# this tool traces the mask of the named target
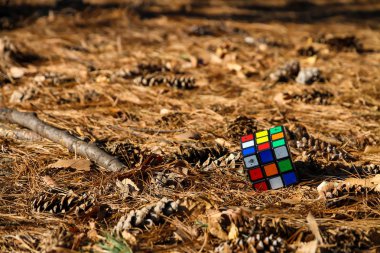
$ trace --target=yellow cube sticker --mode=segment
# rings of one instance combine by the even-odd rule
[[[256,133],[256,138],[258,138],[263,137],[268,135],[268,131],[264,130],[266,131],[261,131]]]
[[[264,136],[264,137],[259,138],[256,140],[257,144],[259,144],[264,143],[269,141],[269,140],[268,136]]]

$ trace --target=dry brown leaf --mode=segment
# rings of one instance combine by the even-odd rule
[[[49,176],[43,176],[42,178],[44,183],[50,187],[52,188],[57,187],[57,185],[53,179]]]
[[[365,147],[364,153],[380,153],[380,146],[366,146],[366,149]]]
[[[123,239],[126,240],[126,241],[128,244],[133,246],[137,244],[137,242],[136,237],[132,234],[128,232],[125,230],[124,230],[121,235],[122,235]]]
[[[187,139],[200,140],[201,138],[201,136],[199,132],[193,131],[187,131],[187,132],[175,135],[174,138],[178,140],[189,140]]]
[[[308,242],[300,246],[296,251],[296,253],[316,253],[318,248],[318,240],[315,240]]]
[[[215,210],[207,210],[207,211],[208,228],[211,234],[218,238],[222,240],[228,240],[229,238],[228,234],[223,229],[220,224],[221,217],[221,213],[219,211]]]
[[[71,168],[75,169],[79,171],[90,171],[91,167],[91,162],[90,160],[82,159],[71,159],[69,160],[59,160],[56,162],[47,166],[49,168]]]
[[[116,186],[118,187],[121,194],[123,198],[125,198],[132,195],[132,196],[136,196],[140,190],[135,183],[131,180],[127,178],[126,178],[121,181],[117,180],[116,182]]]
[[[90,229],[87,233],[87,237],[91,240],[96,242],[97,241],[101,238],[100,237],[97,232],[96,230],[96,226],[95,222],[90,222],[89,226],[90,228]]]
[[[237,227],[234,223],[232,223],[228,234],[228,239],[232,240],[237,238],[239,235],[239,231]]]
[[[322,244],[323,244],[323,240],[321,235],[319,229],[318,225],[314,217],[311,213],[309,213],[306,219],[308,223],[309,228],[315,237],[318,242]]]
[[[121,101],[129,102],[131,103],[138,104],[142,104],[142,102],[140,98],[131,92],[129,91],[125,91],[118,94],[117,93],[117,98]]]

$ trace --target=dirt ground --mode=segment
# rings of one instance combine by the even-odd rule
[[[40,119],[104,150],[120,159],[128,168],[120,172],[110,172],[68,150],[63,146],[27,132],[26,136],[18,134],[26,129],[8,122],[0,122],[0,252],[296,252],[380,252],[380,3],[376,1],[279,1],[166,0],[162,1],[87,1],[70,4],[64,1],[55,7],[54,1],[36,1],[0,2],[0,107],[35,112]],[[261,192],[254,191],[242,166],[239,138],[245,134],[278,125],[286,126],[289,145],[302,183],[288,188]],[[297,61],[302,71],[316,67],[319,71],[307,85],[283,66],[291,61]]]

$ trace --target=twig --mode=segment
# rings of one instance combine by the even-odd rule
[[[63,130],[59,129],[40,120],[35,113],[25,112],[20,112],[16,110],[7,108],[0,108],[0,120],[5,120],[27,128],[40,135],[56,143],[58,143],[66,147],[71,151],[88,158],[106,169],[115,172],[127,167],[115,157],[110,155],[96,146],[95,144],[85,142]]]

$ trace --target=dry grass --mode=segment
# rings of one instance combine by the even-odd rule
[[[27,141],[0,137],[0,252],[74,252],[96,250],[118,252],[115,245],[125,251],[127,241],[134,251],[191,252],[211,251],[224,240],[210,232],[209,212],[222,207],[244,207],[254,214],[272,218],[283,218],[294,231],[286,238],[293,248],[313,239],[307,227],[306,215],[310,212],[315,216],[323,236],[327,241],[329,230],[344,226],[357,230],[371,231],[372,247],[379,247],[380,219],[378,195],[355,196],[355,202],[343,203],[343,207],[326,207],[324,201],[318,198],[317,186],[324,180],[335,180],[347,177],[337,166],[380,164],[378,149],[380,142],[380,85],[379,68],[380,32],[375,18],[358,23],[339,15],[309,23],[289,22],[276,11],[272,19],[259,15],[261,23],[240,21],[208,19],[203,13],[228,13],[243,17],[249,11],[220,1],[211,1],[210,6],[173,1],[169,8],[165,3],[148,5],[134,3],[127,8],[98,9],[49,13],[17,28],[0,32],[0,39],[7,38],[13,46],[12,54],[0,52],[1,89],[0,100],[1,106],[36,112],[41,119],[116,153],[132,170],[111,174],[94,165],[90,171],[66,169],[56,170],[46,167],[59,159],[72,159],[76,156],[58,144],[47,141]],[[229,153],[239,151],[239,142],[227,129],[239,115],[254,119],[257,129],[264,129],[276,125],[283,125],[291,129],[301,123],[313,137],[337,145],[356,157],[356,161],[331,161],[319,155],[310,161],[296,146],[292,146],[293,156],[303,177],[302,183],[291,188],[259,193],[253,191],[242,170],[240,159],[237,167],[216,167],[204,172],[198,166],[173,158],[179,147],[213,147],[218,143],[226,147]],[[131,210],[156,202],[163,197],[185,200],[188,213],[167,218],[164,223],[126,239],[107,237],[120,218]],[[98,209],[84,216],[38,213],[32,210],[32,202],[40,193],[63,192],[86,193],[95,197]],[[326,81],[305,87],[293,81],[271,85],[268,74],[291,59],[298,59],[302,67],[319,67]],[[160,65],[160,76],[195,77],[197,88],[188,90],[158,85],[153,87],[136,85],[133,78],[151,73],[138,64]],[[356,52],[352,47],[338,51],[315,41],[324,34],[339,36],[355,35],[369,52]],[[282,93],[303,94],[315,90],[332,93],[327,104],[310,103],[300,100],[293,100]],[[125,197],[116,185],[116,180],[133,179],[141,191]],[[177,183],[171,186],[159,184],[155,179],[159,171],[170,173]],[[378,3],[346,6],[349,17],[351,10],[379,10]],[[319,51],[316,56],[299,56],[296,50],[312,46]],[[169,15],[142,19],[138,13],[158,14],[169,10]],[[23,68],[22,78],[12,78],[12,67]],[[370,180],[375,175],[362,175],[351,171],[350,177],[364,177]],[[243,40],[249,35],[257,41],[250,45]],[[375,146],[375,152],[363,152],[367,146]],[[15,125],[7,124],[6,129],[17,129]],[[115,145],[125,145],[119,152]],[[101,209],[101,205],[107,205],[108,211]]]

